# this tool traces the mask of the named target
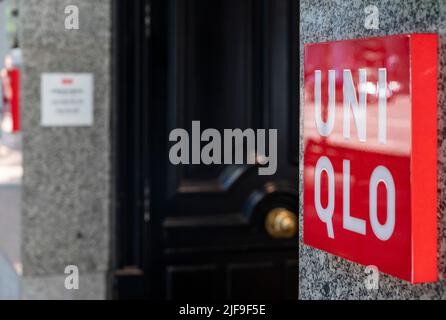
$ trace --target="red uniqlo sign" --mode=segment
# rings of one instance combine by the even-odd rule
[[[409,34],[383,37],[312,44],[305,45],[304,128],[304,243],[364,265],[376,265],[380,271],[414,283],[437,281],[437,34]]]

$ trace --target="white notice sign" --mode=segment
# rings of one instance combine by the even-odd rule
[[[93,74],[57,73],[43,73],[41,76],[41,126],[93,126],[93,94],[94,90],[93,83]]]

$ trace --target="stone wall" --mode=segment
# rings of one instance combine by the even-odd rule
[[[303,45],[307,43],[356,38],[418,32],[433,32],[439,34],[439,58],[438,145],[438,206],[439,268],[440,276],[444,279],[446,271],[446,177],[444,173],[446,168],[446,72],[446,1],[439,0],[435,1],[415,0],[356,1],[350,0],[329,1],[325,0],[302,0],[300,8],[300,27],[301,87],[301,93],[303,84]],[[303,245],[302,236],[302,206],[300,211],[299,270],[300,299],[446,299],[446,281],[440,281],[434,284],[413,285],[385,275],[381,275],[379,290],[366,290],[364,283],[366,276],[364,267],[312,248]],[[378,6],[380,26],[378,30],[369,30],[364,27],[364,21],[365,17],[364,8],[372,4]],[[300,180],[302,191],[302,161],[301,161]],[[301,140],[301,160],[303,158]]]
[[[107,295],[106,277],[110,262],[111,162],[111,66],[112,13],[111,0],[48,0],[30,1],[21,1],[20,13],[21,45],[23,52],[22,95],[22,112],[24,168],[22,208],[22,253],[23,269],[22,296],[26,299],[104,299]],[[40,126],[40,75],[44,72],[85,72],[94,74],[94,125],[90,127],[59,127],[45,128]],[[80,290],[67,291],[64,286],[65,277],[64,270],[67,265],[77,265],[80,272]],[[80,30],[66,30],[64,9],[68,5],[79,6]]]

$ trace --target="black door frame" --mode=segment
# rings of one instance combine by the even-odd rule
[[[154,215],[150,216],[150,207],[157,208],[156,198],[150,200],[150,177],[157,182],[157,188],[165,188],[166,180],[156,168],[162,168],[167,160],[164,156],[149,157],[149,149],[164,155],[169,153],[159,145],[160,139],[164,139],[165,132],[148,135],[150,132],[166,123],[166,115],[162,112],[157,112],[156,108],[167,101],[167,74],[169,57],[168,52],[168,28],[166,23],[169,9],[165,1],[147,0],[135,0],[129,1],[113,0],[114,39],[113,52],[114,61],[113,68],[114,107],[113,120],[113,169],[114,173],[113,208],[113,240],[112,271],[110,279],[112,286],[112,297],[117,299],[156,298],[156,290],[163,286],[155,280],[163,281],[157,275],[156,263],[149,265],[146,261],[157,261],[162,258],[159,250],[150,251],[150,244],[161,240],[160,227],[161,217]],[[290,122],[299,120],[299,28],[297,19],[291,19],[291,34],[297,35],[290,46],[292,61],[292,69],[289,73],[292,99],[294,106],[290,112]],[[290,135],[295,138],[296,144],[290,146],[289,157],[298,164],[299,140],[299,126],[290,125]],[[299,0],[290,1],[290,14],[299,17]],[[149,74],[157,75],[156,81],[151,81]],[[154,295],[150,294],[152,288]]]
[[[134,0],[130,1],[114,0],[113,5],[113,117],[112,121],[113,133],[113,169],[114,173],[112,243],[113,252],[112,257],[112,272],[110,276],[111,290],[111,297],[115,299],[139,299],[147,297],[147,289],[145,273],[146,243],[149,204],[148,149],[142,146],[148,145],[149,129],[147,125],[149,113],[148,106],[149,89],[148,66],[149,58],[148,41],[150,34],[150,0]]]

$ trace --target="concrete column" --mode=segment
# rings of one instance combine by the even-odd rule
[[[111,162],[111,63],[112,13],[111,0],[40,0],[36,1],[21,1],[20,13],[21,45],[23,52],[22,95],[22,115],[24,168],[22,210],[22,258],[23,264],[22,297],[28,299],[106,299],[108,289],[106,277],[110,262]],[[61,127],[45,128],[40,125],[41,106],[40,101],[40,77],[42,72],[73,72],[92,73],[94,77],[94,125],[90,127]],[[75,5],[79,7],[80,30],[65,30],[65,10],[66,5]],[[67,290],[64,285],[66,276],[64,272],[67,265],[77,265],[80,273],[79,290]]]

